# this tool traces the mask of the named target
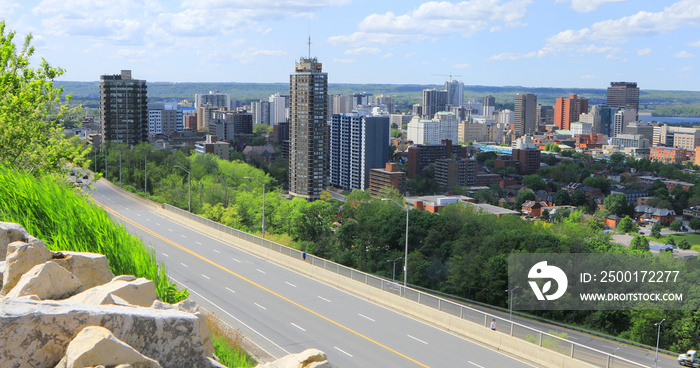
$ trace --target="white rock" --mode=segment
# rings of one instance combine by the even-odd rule
[[[112,296],[116,296],[132,305],[150,307],[157,298],[153,282],[144,278],[134,278],[133,281],[125,281],[120,276],[116,276],[111,282],[88,289],[79,294],[73,296],[67,300],[71,302],[100,305],[101,304],[117,304]]]
[[[31,243],[18,241],[10,243],[7,248],[7,255],[5,269],[3,276],[3,283],[2,294],[7,294],[16,284],[24,273],[28,271],[38,264],[43,264],[52,258],[53,253],[47,249],[45,243],[41,241],[36,240]]]
[[[0,261],[0,288],[1,290],[3,280],[3,276],[5,269],[5,263],[7,263],[3,260],[4,261]]]
[[[114,277],[109,268],[109,263],[105,255],[86,252],[78,252],[62,251],[56,253],[52,261],[62,266],[75,275],[81,282],[86,290],[87,289],[110,282]],[[61,256],[63,258],[56,258]]]
[[[68,345],[65,356],[55,368],[75,368],[92,367],[97,365],[110,366],[114,366],[127,364],[141,368],[162,368],[160,364],[156,361],[143,355],[133,348],[115,337],[108,329],[100,326],[89,326],[82,329]]]
[[[206,356],[213,356],[214,350],[213,342],[207,325],[205,316],[200,312],[198,312],[199,309],[197,305],[193,300],[188,299],[175,304],[170,304],[156,300],[151,306],[151,308],[165,310],[177,310],[194,314],[200,321],[200,333],[202,337]]]
[[[317,349],[308,349],[300,353],[288,355],[277,360],[276,361],[258,365],[256,368],[332,368],[327,360],[325,353]]]
[[[21,225],[14,223],[0,222],[0,261],[5,260],[7,251],[7,246],[11,243],[17,241],[32,242],[30,241],[37,240],[27,232]]]
[[[15,298],[23,296],[34,295],[41,299],[63,299],[73,295],[83,290],[81,282],[71,273],[56,263],[51,261],[35,266],[22,276],[15,286],[6,295],[7,298]]]
[[[204,353],[204,348],[200,331],[200,321],[195,315],[175,310],[157,310],[149,308],[119,306],[115,305],[93,305],[70,303],[64,301],[30,301],[19,299],[6,299],[0,302],[0,355],[3,367],[23,368],[36,367],[55,367],[65,354],[67,346],[79,331],[88,326],[102,326],[111,331],[116,338],[124,342],[143,354],[159,362],[163,368],[209,368],[210,364]]]

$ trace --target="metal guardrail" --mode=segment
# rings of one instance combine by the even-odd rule
[[[485,313],[470,307],[445,299],[372,275],[308,254],[305,260],[315,266],[376,288],[399,296],[459,318],[488,327],[494,318],[497,322],[497,331],[531,343],[536,346],[551,350],[581,361],[600,367],[613,368],[626,368],[649,367],[642,364],[567,340],[558,336],[537,330],[527,326]],[[168,204],[163,204],[163,209],[177,214],[212,228],[282,254],[299,259],[303,256],[301,251],[262,238],[224,225],[173,206]]]

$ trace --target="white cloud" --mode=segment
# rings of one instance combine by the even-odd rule
[[[382,58],[388,58],[393,57],[393,54],[392,53],[388,53],[384,55],[382,55]]]
[[[469,37],[480,31],[491,29],[495,30],[502,26],[511,27],[517,27],[523,24],[519,21],[525,16],[527,7],[532,0],[514,0],[504,3],[499,0],[472,0],[455,3],[444,1],[429,1],[406,13],[398,15],[390,11],[383,14],[372,14],[364,18],[358,25],[359,31],[347,36],[337,36],[329,37],[329,42],[334,45],[342,44],[363,45],[370,44],[407,43],[421,41],[434,36],[452,34],[461,34],[465,37]]]
[[[650,55],[653,53],[652,49],[647,47],[648,48],[638,49],[637,51],[637,55],[639,56],[643,56]]]
[[[679,70],[683,72],[692,71],[693,69],[693,67],[691,66],[687,66],[682,68]]]
[[[461,69],[470,68],[471,66],[470,64],[466,63],[462,63],[460,64],[455,64],[451,66],[454,68]]]
[[[14,14],[15,9],[22,8],[21,4],[19,2],[11,0],[0,0],[0,9],[2,9],[3,17],[4,18],[8,18]]]
[[[591,12],[597,10],[601,6],[610,3],[614,3],[623,2],[627,0],[571,0],[571,8],[578,12]],[[561,1],[556,2],[566,2],[566,0]]]
[[[334,58],[333,61],[335,63],[343,63],[348,64],[353,63],[356,61],[352,59],[344,59]]]
[[[345,54],[350,55],[371,55],[380,53],[381,49],[374,47],[357,47],[359,48],[350,49],[345,51]]]
[[[250,48],[244,51],[237,54],[232,55],[232,58],[235,59],[244,64],[252,63],[257,57],[262,56],[283,56],[288,54],[284,51],[278,50],[270,50]]]
[[[676,58],[692,58],[696,56],[686,51],[680,51],[673,56]]]
[[[491,56],[488,60],[496,61],[505,60],[517,60],[525,58],[540,57],[544,55],[542,53],[532,52],[523,54],[521,53],[503,53]]]
[[[697,42],[692,42],[688,44],[688,46],[695,47],[700,47],[700,41],[695,41]]]

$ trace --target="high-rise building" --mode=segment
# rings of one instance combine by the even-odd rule
[[[277,93],[270,96],[268,100],[269,101],[270,117],[270,123],[273,125],[283,122],[287,122],[288,118],[289,104],[289,96],[283,94]]]
[[[157,102],[153,103],[148,103],[147,105],[149,112],[149,135],[164,134],[169,135],[176,132],[178,129],[178,121],[182,122],[182,113],[178,108],[178,104],[175,102]]]
[[[384,106],[388,114],[394,114],[395,110],[395,101],[393,97],[382,94],[381,95],[376,97],[375,99],[375,103],[379,106]]]
[[[579,117],[579,121],[589,123],[592,125],[592,133],[600,133],[605,135],[610,136],[612,120],[611,109],[606,105],[595,105],[591,107],[590,112],[586,113],[582,113]]]
[[[333,186],[347,190],[364,190],[369,188],[369,173],[371,169],[384,167],[389,158],[389,145],[390,129],[389,116],[363,116],[359,114],[338,114],[331,116],[329,145],[330,146],[329,181]]]
[[[515,96],[514,119],[514,130],[517,136],[530,135],[536,131],[537,111],[537,97],[535,94],[527,93],[523,94],[519,93]]]
[[[270,104],[268,100],[262,99],[258,101],[252,101],[251,104],[250,110],[252,114],[253,118],[253,125],[261,124],[265,124],[270,125]]]
[[[230,95],[227,93],[215,92],[210,90],[208,94],[195,94],[195,98],[194,107],[196,108],[202,105],[210,104],[218,108],[226,108],[227,110],[231,110],[231,104]]]
[[[100,79],[100,104],[101,132],[104,141],[113,141],[135,145],[148,139],[149,120],[147,104],[147,88],[145,80],[132,79],[131,70],[123,70],[117,75],[102,75]]]
[[[357,106],[366,106],[364,107],[370,106],[373,102],[373,94],[365,92],[360,93],[354,93],[349,96],[351,109],[352,110],[357,108]]]
[[[423,89],[422,111],[422,115],[424,119],[432,119],[436,113],[442,111],[446,111],[447,101],[447,91],[434,89]]]
[[[445,89],[447,93],[447,104],[454,107],[459,107],[463,106],[464,102],[464,85],[462,81],[454,80],[450,79],[450,81],[445,81]]]
[[[432,144],[428,145],[420,144],[414,144],[408,148],[407,177],[410,179],[414,178],[416,175],[420,175],[427,166],[439,159],[446,158],[452,158],[456,159],[463,158],[467,158],[467,146],[453,145],[451,140],[445,140],[438,144]]]
[[[416,116],[407,124],[407,139],[415,144],[436,144],[446,139],[455,142],[459,141],[457,135],[459,121],[452,112],[437,112],[434,119],[421,119]]]
[[[623,108],[618,110],[614,113],[613,118],[611,133],[611,137],[617,136],[618,134],[622,134],[628,125],[632,122],[636,121],[638,115],[636,110],[628,110]]]
[[[539,105],[538,103],[537,110],[537,115],[536,117],[538,128],[537,130],[541,130],[539,128],[540,126],[553,125],[554,123],[554,107],[550,105]]]
[[[319,199],[325,184],[326,178],[326,118],[328,114],[328,75],[322,71],[322,64],[315,58],[300,58],[295,65],[295,72],[290,74],[290,98],[289,127],[290,135],[289,158],[289,195],[304,198],[310,201]]]
[[[209,133],[217,137],[218,141],[229,142],[234,140],[237,135],[253,133],[253,115],[249,113],[233,111],[219,110],[212,111],[212,116],[208,128]]]
[[[484,116],[489,117],[495,112],[495,97],[489,95],[484,97],[483,98],[482,106],[482,110],[481,114]]]
[[[559,129],[568,130],[570,123],[578,121],[580,114],[588,112],[588,99],[580,98],[576,94],[571,94],[568,98],[566,97],[557,98],[554,110],[554,123]]]
[[[611,82],[607,90],[607,105],[613,108],[621,108],[639,110],[639,98],[640,92],[636,82]]]

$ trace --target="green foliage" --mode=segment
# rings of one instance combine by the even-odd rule
[[[84,146],[73,144],[63,136],[61,126],[58,122],[67,109],[67,103],[60,104],[62,89],[53,87],[53,80],[63,74],[63,69],[51,67],[44,59],[36,69],[30,68],[30,60],[34,53],[34,48],[30,46],[31,35],[26,36],[22,49],[18,50],[14,43],[15,31],[5,32],[5,21],[0,23],[0,107],[0,162],[9,167],[33,173],[38,176],[51,172],[59,172],[67,163],[84,164],[85,151]],[[58,114],[51,115],[53,108]]]
[[[631,216],[624,216],[626,217],[622,218],[618,224],[618,230],[623,233],[636,233],[638,232],[638,228],[637,226],[630,217]]]
[[[669,225],[669,229],[672,231],[680,231],[681,229],[682,223],[679,221],[674,221]]]
[[[661,237],[661,233],[662,225],[660,222],[656,222],[652,227],[651,232],[651,236],[652,236],[657,239]]]
[[[530,190],[522,190],[516,195],[515,202],[515,208],[516,210],[520,210],[524,202],[528,201],[532,201],[536,200],[536,197],[534,193]]]
[[[621,193],[614,193],[606,197],[603,202],[606,209],[612,214],[614,214],[620,217],[631,214],[632,209],[633,210],[632,206],[628,203],[625,195]]]
[[[678,243],[677,245],[680,249],[687,250],[691,248],[691,246],[687,239],[681,239]]]
[[[697,231],[700,230],[700,218],[692,218],[689,223],[689,227],[693,230]]]
[[[536,192],[540,190],[542,190],[546,188],[546,182],[539,175],[535,174],[525,176],[522,180],[522,184],[528,188],[529,188]]]
[[[60,250],[98,253],[106,255],[112,272],[116,275],[127,274],[146,278],[154,281],[157,293],[161,300],[171,303],[186,299],[189,294],[185,291],[178,291],[168,278],[162,264],[156,262],[154,254],[137,238],[129,233],[123,226],[114,224],[108,214],[99,207],[91,203],[67,183],[61,183],[61,176],[48,175],[38,178],[12,170],[0,167],[0,221],[20,223],[32,235],[45,241],[50,249],[56,251]]]
[[[656,107],[652,113],[652,116],[669,117],[700,117],[700,103],[694,103],[690,104]]]
[[[555,193],[554,201],[555,205],[559,206],[564,205],[571,205],[572,203],[571,198],[567,190],[563,189],[561,189]]]
[[[558,144],[552,143],[546,143],[545,146],[544,150],[548,152],[554,152],[556,153],[561,151],[561,150]]]
[[[608,189],[610,185],[610,181],[606,178],[601,176],[596,176],[590,177],[590,176],[583,179],[582,183],[583,185],[600,189],[604,194]]]
[[[649,250],[649,240],[645,237],[638,235],[636,235],[632,240],[629,247],[631,251],[632,250],[645,252]]]

